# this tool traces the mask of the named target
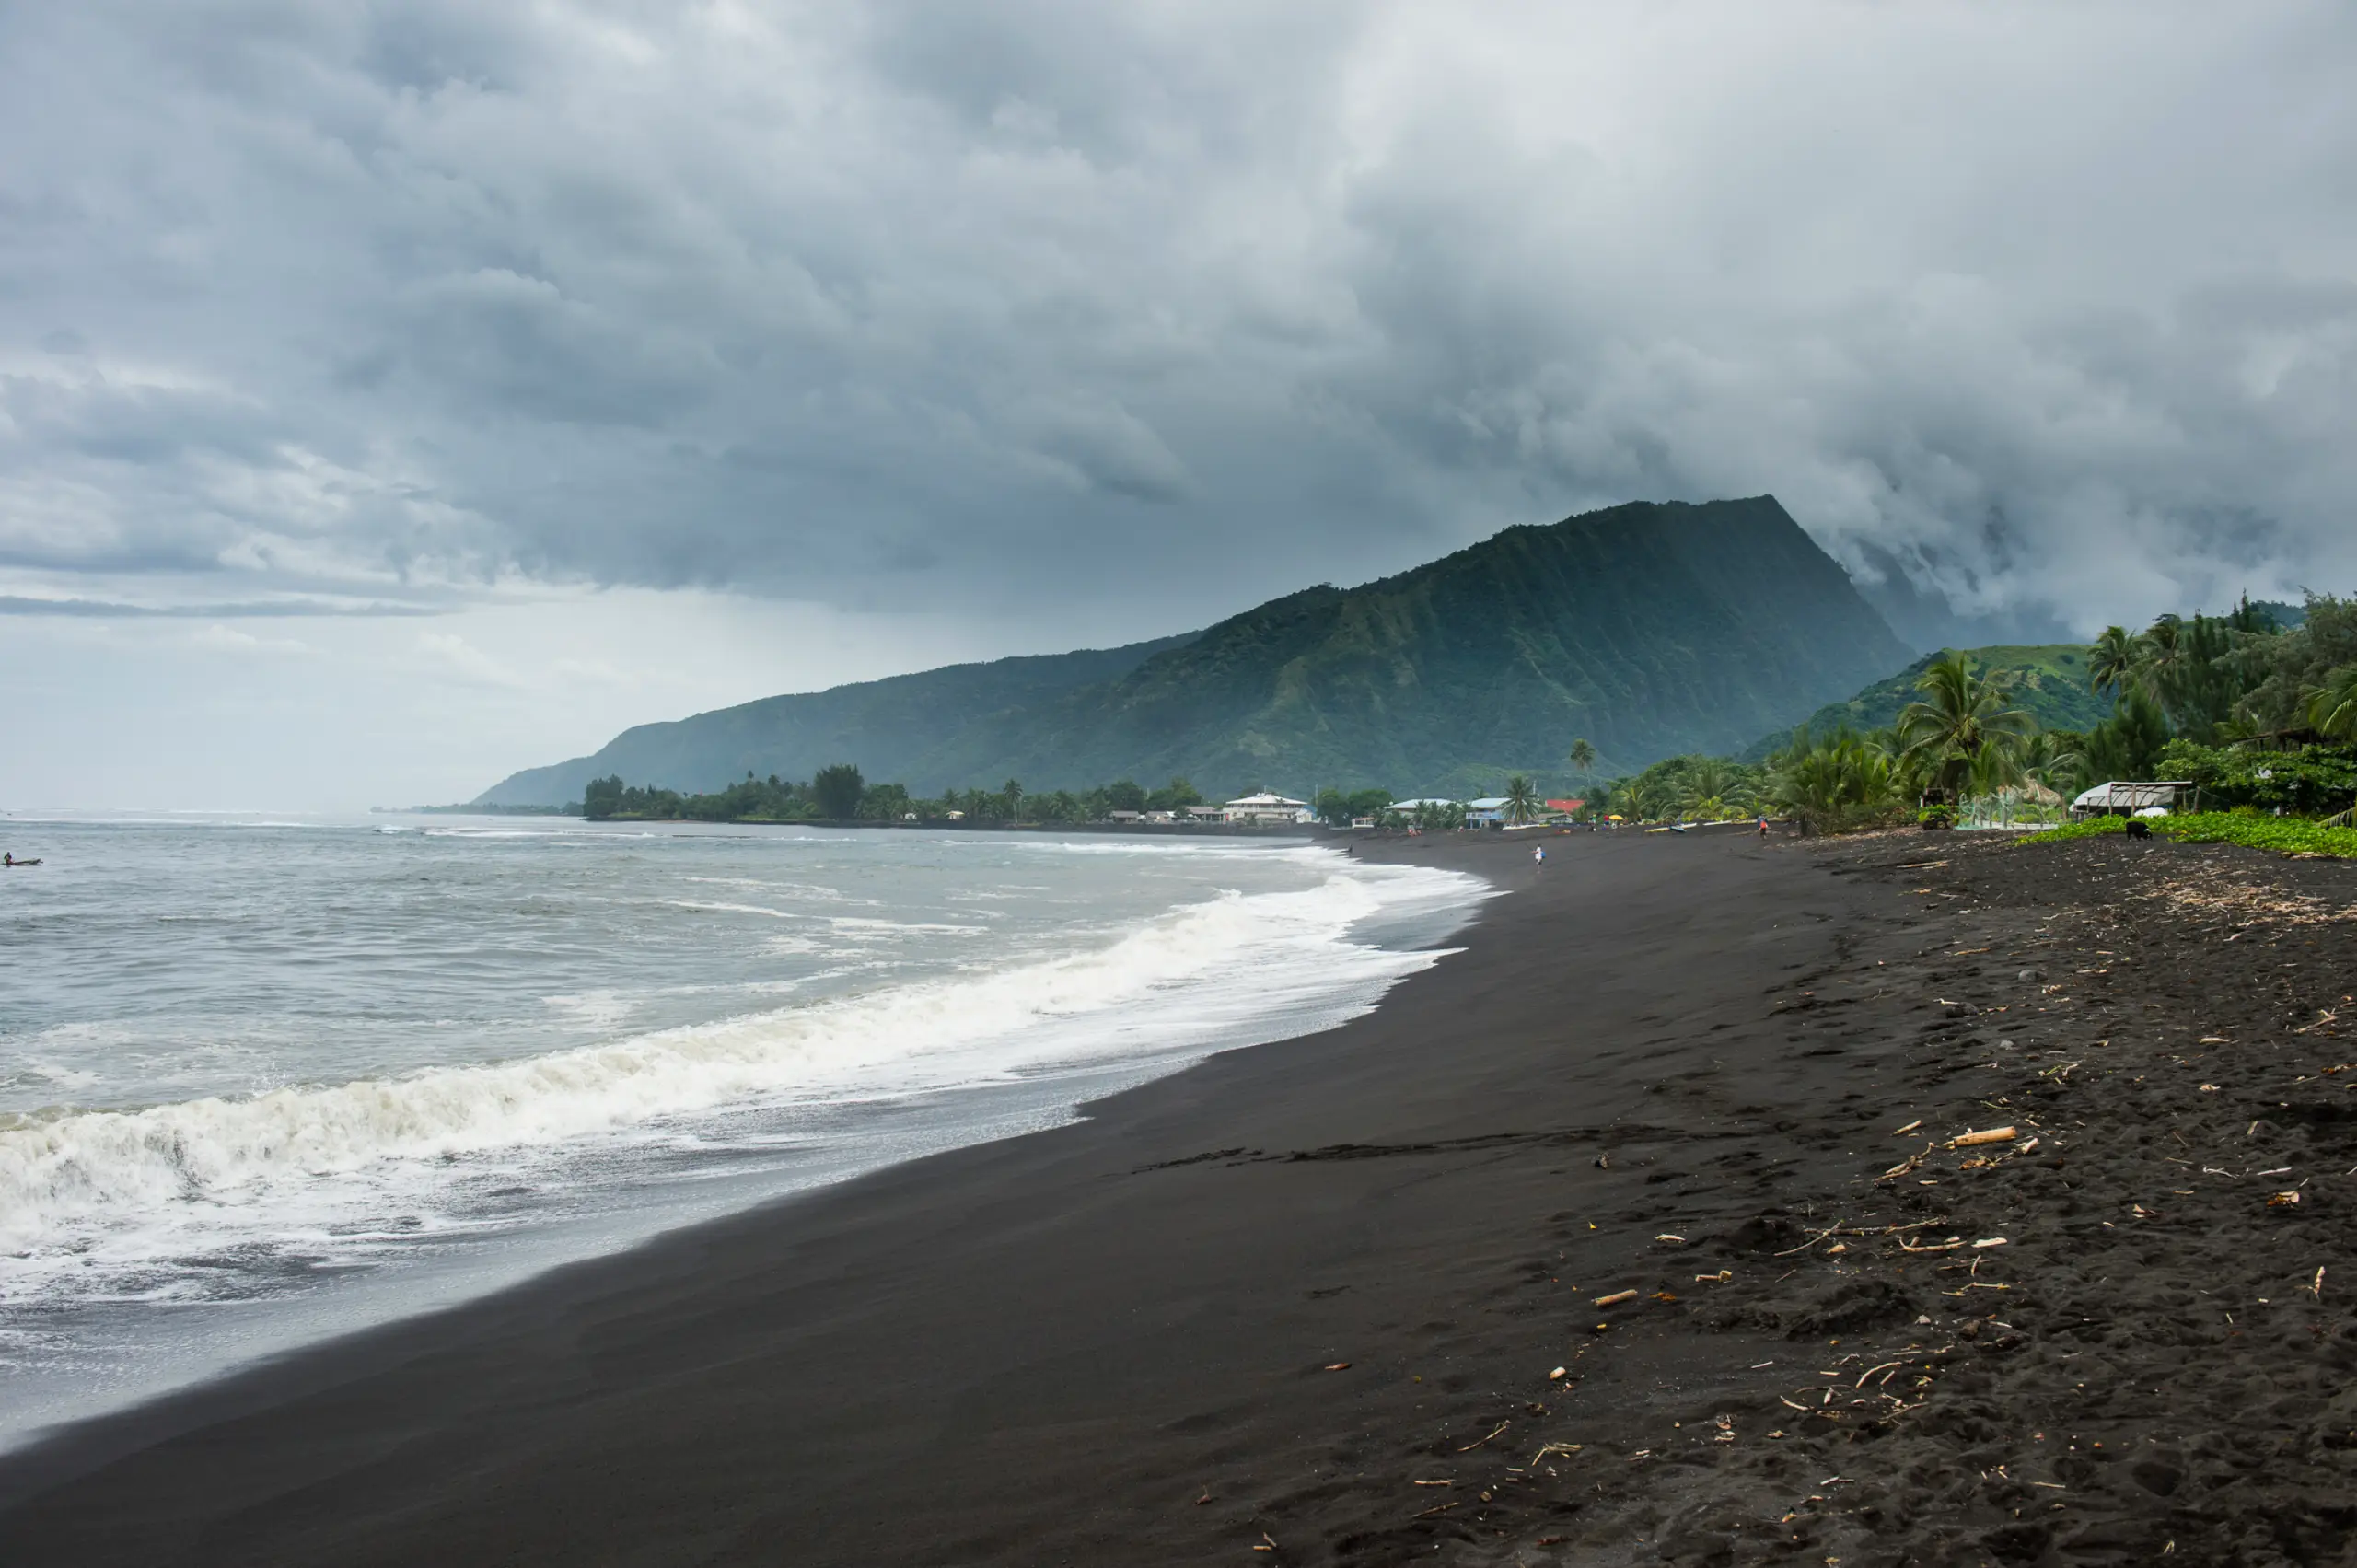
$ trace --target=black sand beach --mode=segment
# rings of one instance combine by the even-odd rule
[[[1694,834],[1560,838],[1536,871],[1526,842],[1400,841],[1365,852],[1466,865],[1505,887],[1455,955],[1343,1029],[1228,1055],[1102,1104],[1081,1125],[947,1155],[561,1273],[492,1301],[347,1342],[82,1432],[0,1467],[0,1559],[12,1563],[1838,1563],[2341,1562],[2357,1539],[2357,1069],[2340,1071],[2357,986],[2357,866],[2117,839],[2044,846],[1912,833],[1826,845]],[[2007,1125],[2014,1137],[1950,1149],[1957,1134]]]

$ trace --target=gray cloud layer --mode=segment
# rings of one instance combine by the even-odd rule
[[[604,584],[721,586],[865,608],[973,607],[1048,616],[1073,596],[1135,605],[1141,635],[1307,580],[1369,576],[1503,526],[1626,498],[1777,493],[1822,540],[1865,573],[1903,571],[1971,610],[2090,621],[2256,591],[2356,587],[2357,16],[2340,5],[1506,7],[1240,4],[483,5],[97,2],[0,8],[0,571],[59,594],[86,580],[180,584],[203,598],[427,589],[517,575]]]

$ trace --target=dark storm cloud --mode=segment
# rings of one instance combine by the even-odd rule
[[[1496,528],[1629,497],[1775,494],[1853,569],[2038,626],[2357,579],[2355,222],[2357,23],[2337,6],[1669,6],[1588,10],[1330,6],[461,6],[158,1],[0,12],[0,564],[36,574],[241,574],[259,593],[497,580],[729,586],[865,609],[951,605],[1050,612],[1073,593],[1134,605],[1147,631],[1298,583],[1392,569]]]

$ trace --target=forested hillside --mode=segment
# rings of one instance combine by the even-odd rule
[[[1002,681],[989,698],[951,697],[946,688],[1003,666],[965,667],[802,697],[784,697],[630,732],[593,758],[506,781],[485,800],[567,799],[592,775],[708,790],[749,772],[802,777],[836,760],[924,792],[1020,779],[1033,790],[1183,775],[1214,795],[1261,784],[1306,796],[1318,786],[1380,785],[1399,794],[1485,794],[1510,770],[1562,778],[1570,742],[1585,736],[1606,771],[1631,769],[1673,753],[1733,749],[1907,662],[1909,651],[1773,498],[1699,504],[1631,504],[1545,526],[1520,527],[1406,573],[1353,588],[1317,587],[1262,604],[1190,638],[1086,656],[1120,666],[1086,683],[1035,677],[1022,693]],[[1059,679],[1073,666],[1027,662]]]
[[[1962,650],[1984,674],[2007,685],[2010,703],[2030,714],[2041,729],[2084,732],[2112,714],[2113,698],[2092,688],[2086,645],[2076,644],[2030,645],[1999,645]],[[1917,683],[1923,671],[1949,649],[1917,660],[1842,702],[1828,704],[1808,716],[1808,726],[1813,732],[1829,733],[1846,728],[1864,735],[1894,725],[1901,710],[1920,695]],[[1789,730],[1777,730],[1759,738],[1742,756],[1746,761],[1759,761],[1790,740]]]

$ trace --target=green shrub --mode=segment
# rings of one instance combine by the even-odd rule
[[[2314,820],[2294,817],[2258,816],[2242,812],[2208,812],[2143,819],[2156,835],[2184,842],[2229,842],[2287,854],[2315,854],[2344,858],[2357,858],[2357,829],[2326,827]],[[2128,818],[2096,817],[2036,835],[2039,842],[2056,842],[2124,832]]]
[[[2224,808],[2249,807],[2270,814],[2276,807],[2296,814],[2326,814],[2346,807],[2357,795],[2357,748],[2317,745],[2284,751],[2269,751],[2248,747],[2212,748],[2173,739],[2161,753],[2154,777],[2191,781],[2200,789],[2199,805]]]

